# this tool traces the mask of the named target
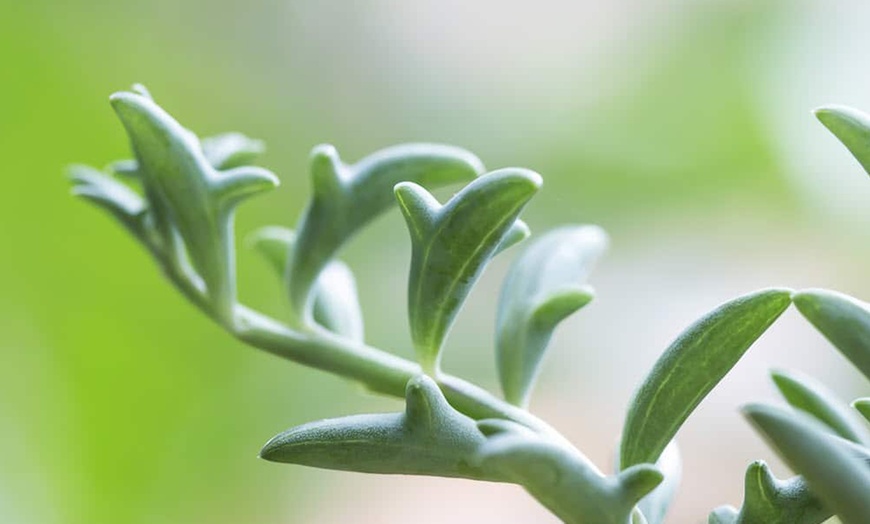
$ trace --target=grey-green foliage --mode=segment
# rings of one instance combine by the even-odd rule
[[[625,524],[629,522],[638,502],[660,484],[663,478],[662,473],[652,465],[637,465],[614,476],[605,476],[583,455],[556,442],[541,437],[513,424],[495,424],[484,421],[479,425],[489,438],[478,454],[478,461],[485,470],[496,472],[508,480],[522,485],[540,502],[567,523],[576,524]]]
[[[364,337],[364,324],[357,294],[356,281],[350,268],[338,259],[332,259],[321,272],[314,287],[313,318],[317,323],[335,333],[356,341],[362,341]],[[267,226],[255,232],[249,239],[250,245],[262,254],[279,275],[283,277],[297,237],[292,230],[278,226]]]
[[[848,405],[841,401],[821,383],[804,374],[793,371],[776,370],[771,373],[777,387],[790,405],[809,414],[842,438],[866,446],[870,445],[870,432],[864,422]]]
[[[514,226],[519,214],[542,184],[540,175],[525,169],[508,168],[487,173],[468,184],[443,206],[424,188],[412,182],[402,182],[396,186],[395,193],[409,229],[412,245],[412,255],[408,292],[408,310],[412,338],[420,360],[426,372],[437,372],[444,339],[465,299],[491,257],[512,242],[522,239],[527,230],[524,225]]]
[[[286,323],[239,303],[236,287],[233,211],[240,200],[278,185],[274,174],[251,164],[264,149],[264,143],[233,132],[201,140],[157,105],[145,87],[138,87],[112,96],[110,101],[129,136],[135,158],[115,162],[105,170],[73,165],[69,171],[74,193],[108,212],[144,246],[171,283],[193,304],[239,340],[283,358],[359,382],[372,391],[404,398],[405,410],[399,413],[356,415],[305,424],[274,437],[261,451],[267,460],[350,471],[459,477],[519,484],[563,521],[578,524],[662,524],[680,480],[681,465],[674,437],[691,412],[793,300],[802,314],[866,374],[870,371],[870,308],[856,299],[824,290],[767,289],[729,301],[688,327],[662,355],[633,398],[622,434],[617,474],[606,475],[563,436],[524,408],[552,333],[560,321],[589,302],[593,294],[585,282],[592,265],[607,244],[604,232],[593,226],[565,226],[531,243],[510,268],[499,302],[495,353],[506,401],[438,368],[443,344],[466,297],[491,257],[531,234],[518,215],[541,186],[541,176],[527,169],[507,168],[485,173],[480,159],[465,150],[445,145],[414,144],[385,148],[354,164],[345,164],[332,146],[317,146],[311,156],[312,196],[295,231],[277,226],[259,230],[250,241],[282,277],[290,307]],[[779,371],[774,378],[788,401],[801,412],[754,406],[746,414],[801,477],[778,481],[762,461],[747,469],[744,507],[715,509],[709,521],[725,524],[784,523],[813,524],[836,512],[846,523],[869,517],[868,430],[854,413],[812,380]],[[410,231],[412,250],[408,295],[409,323],[419,362],[412,362],[363,342],[363,320],[351,269],[336,257],[342,246],[376,217],[395,206],[401,210]],[[868,166],[870,120],[848,109],[819,111],[819,117]],[[467,183],[443,206],[428,190],[456,183]],[[865,398],[853,404],[867,418],[870,403]]]
[[[288,265],[288,283],[291,302],[298,316],[305,322],[309,311],[312,288],[319,274],[344,244],[373,219],[395,205],[392,187],[401,182],[413,182],[429,188],[434,188],[469,181],[484,171],[482,162],[471,153],[455,147],[430,144],[409,144],[387,148],[375,153],[354,164],[344,164],[334,146],[322,145],[313,149],[311,157],[312,196],[297,229],[296,247]]]
[[[870,514],[870,497],[867,492],[870,487],[870,455],[866,450],[830,434],[821,424],[803,413],[789,411],[771,406],[755,404],[744,408],[745,415],[785,461],[791,467],[805,478],[813,492],[822,499],[845,524],[864,524]]]
[[[475,421],[452,408],[435,382],[430,377],[418,376],[408,383],[406,393],[406,410],[401,413],[358,415],[320,421],[293,428],[271,439],[262,450],[259,456],[268,460],[331,469],[388,474],[409,474],[493,480],[501,480],[471,463],[474,456],[485,440]]]
[[[186,249],[175,256],[188,257],[205,287],[204,291],[213,305],[215,314],[225,323],[233,323],[233,309],[236,300],[234,247],[232,239],[232,214],[237,204],[245,198],[276,186],[279,182],[273,174],[259,167],[243,166],[221,171],[209,164],[197,137],[182,126],[149,98],[138,93],[115,93],[111,98],[112,105],[128,133],[138,165],[139,176],[149,201],[157,233],[167,249],[178,249],[175,234],[180,235]]]
[[[747,468],[744,481],[744,502],[739,511],[729,506],[722,506],[713,511],[709,518],[709,524],[820,524],[830,517],[831,513],[819,499],[811,493],[803,478],[795,477],[785,480],[777,479],[763,460],[756,460]]]
[[[804,317],[808,320],[847,358],[867,377],[870,378],[870,307],[862,301],[835,291],[812,289],[795,293],[794,302],[796,307]]]
[[[785,310],[791,303],[791,289],[768,289],[740,297],[724,304],[689,327],[666,349],[635,394],[628,411],[622,437],[620,463],[623,468],[637,464],[655,462],[679,428],[701,401],[739,360],[752,344]]]
[[[593,297],[592,289],[584,283],[594,264],[607,247],[607,237],[603,230],[595,226],[565,226],[548,232],[533,241],[514,261],[503,283],[496,320],[496,348],[499,376],[506,399],[516,405],[525,406],[551,336],[558,323],[588,303]]]

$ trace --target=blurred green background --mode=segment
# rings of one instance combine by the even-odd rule
[[[548,515],[515,487],[429,479],[375,477],[266,464],[255,457],[261,445],[278,430],[320,417],[398,408],[397,402],[364,395],[352,384],[266,356],[232,341],[173,292],[136,244],[106,216],[69,196],[62,168],[71,161],[99,165],[128,156],[126,137],[107,104],[109,93],[142,81],[171,114],[202,136],[235,129],[266,140],[270,148],[262,163],[280,175],[282,188],[243,207],[239,215],[240,236],[263,224],[293,225],[308,195],[307,153],[316,143],[331,142],[349,162],[385,145],[408,141],[446,141],[475,151],[491,169],[516,164],[542,172],[546,186],[525,215],[535,231],[568,222],[596,222],[611,232],[613,248],[592,279],[600,298],[559,331],[532,408],[560,428],[603,468],[610,463],[628,398],[644,372],[682,327],[727,298],[767,285],[834,287],[866,299],[870,184],[856,163],[810,115],[811,108],[834,101],[870,110],[869,4],[858,2],[713,0],[505,1],[174,1],[1,0],[0,10],[0,156],[4,161],[0,216],[0,522],[17,523],[550,522]],[[759,342],[680,433],[686,471],[672,522],[700,522],[719,503],[740,504],[744,468],[752,458],[774,458],[735,411],[745,401],[774,398],[765,370],[772,366],[798,368],[828,381],[845,399],[868,391],[867,384],[807,326],[790,314]],[[409,246],[401,219],[393,212],[351,244],[343,255],[357,272],[370,342],[410,356],[403,306]],[[449,369],[496,390],[491,351],[495,296],[511,252],[487,271],[451,337],[445,363]],[[240,248],[242,299],[279,315],[284,306],[279,284],[264,263]]]

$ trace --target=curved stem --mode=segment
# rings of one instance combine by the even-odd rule
[[[160,255],[159,250],[149,246],[172,284],[200,310],[218,323],[234,336],[247,344],[282,358],[359,382],[371,391],[403,399],[408,381],[422,373],[421,366],[383,350],[344,338],[322,328],[303,333],[297,332],[286,325],[239,303],[234,309],[234,322],[228,324],[214,312],[184,267]],[[436,380],[451,405],[460,412],[474,419],[498,418],[510,420],[530,428],[579,453],[578,449],[547,423],[525,410],[505,402],[484,389],[455,376],[439,373]]]

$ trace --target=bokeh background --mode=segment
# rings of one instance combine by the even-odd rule
[[[310,190],[305,158],[314,144],[333,142],[347,161],[404,140],[461,144],[480,155],[490,168],[519,165],[542,172],[546,186],[525,214],[534,231],[576,221],[601,224],[612,234],[612,249],[592,279],[600,298],[559,330],[532,407],[564,432],[603,468],[609,467],[629,395],[660,352],[685,325],[724,300],[764,286],[829,287],[869,298],[870,182],[849,155],[811,116],[811,108],[834,101],[870,110],[870,4],[863,2],[713,0],[513,1],[493,0],[265,1],[0,0],[0,156],[3,169],[0,196],[0,522],[17,523],[521,523],[554,521],[518,488],[452,480],[370,476],[273,465],[255,458],[265,439],[292,425],[326,416],[399,409],[399,402],[365,395],[355,385],[275,359],[233,342],[174,293],[135,243],[107,217],[69,196],[62,168],[71,161],[100,165],[128,155],[125,135],[106,102],[109,93],[143,81],[163,106],[201,136],[234,129],[266,140],[270,148],[262,163],[281,175],[282,188],[240,210],[240,235],[264,224],[293,225]],[[746,401],[776,399],[766,369],[793,367],[827,381],[845,400],[868,392],[868,384],[792,310],[764,336],[683,428],[679,436],[687,471],[670,522],[704,522],[709,510],[722,503],[740,504],[744,468],[754,458],[770,459],[779,475],[788,474],[736,411]],[[401,218],[392,212],[352,243],[342,255],[356,270],[371,343],[411,356],[403,308],[409,247]],[[447,347],[446,367],[495,390],[491,327],[498,287],[512,252],[493,263],[468,303]],[[262,261],[242,249],[240,267],[243,300],[279,314],[284,306],[279,283]]]

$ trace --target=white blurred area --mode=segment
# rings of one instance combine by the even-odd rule
[[[759,214],[721,202],[695,213],[688,222],[669,215],[640,217],[635,225],[620,224],[611,252],[591,279],[599,294],[594,303],[560,328],[533,401],[533,409],[563,431],[603,469],[609,469],[629,395],[663,348],[688,324],[726,299],[766,286],[834,287],[867,299],[870,289],[865,267],[854,255],[868,239],[870,185],[850,156],[810,115],[810,108],[833,101],[870,109],[869,4],[859,1],[836,3],[804,1],[791,3],[769,23],[772,35],[748,33],[741,66],[751,98],[765,117],[773,150],[807,209],[795,224],[769,223]],[[388,120],[383,140],[421,128],[421,120],[437,134],[487,155],[522,163],[524,155],[539,159],[539,148],[552,151],[552,129],[562,129],[603,98],[645,78],[646,71],[703,10],[768,18],[774,6],[747,1],[568,2],[549,0],[522,2],[449,0],[438,2],[381,1],[351,8],[316,2],[294,4],[291,17],[306,29],[292,38],[308,47],[287,53],[329,57],[329,64],[309,63],[305,67],[323,78],[352,81],[313,83],[330,87],[313,104],[338,104],[354,90],[391,91],[391,109],[354,107],[345,121],[333,123],[350,136],[369,118]],[[789,475],[741,417],[738,408],[749,401],[778,401],[766,371],[772,367],[799,369],[827,382],[847,401],[869,390],[866,382],[791,309],[758,343],[694,414],[679,435],[684,461],[684,484],[668,522],[705,522],[710,509],[722,504],[740,505],[744,468],[757,457],[772,462],[778,476]],[[414,523],[540,523],[556,521],[518,488],[451,480],[310,472],[327,493],[313,499],[303,522]],[[498,261],[488,272],[465,309],[448,346],[447,364],[454,373],[470,367],[479,379],[494,387],[488,327],[506,261]],[[388,261],[398,269],[381,280],[402,289],[405,249],[396,247]],[[394,329],[389,313],[373,320],[373,341]],[[363,295],[364,307],[383,307],[379,298]],[[300,501],[288,501],[288,516],[298,510]],[[544,208],[552,193],[537,197]],[[400,294],[394,314],[402,315]]]

